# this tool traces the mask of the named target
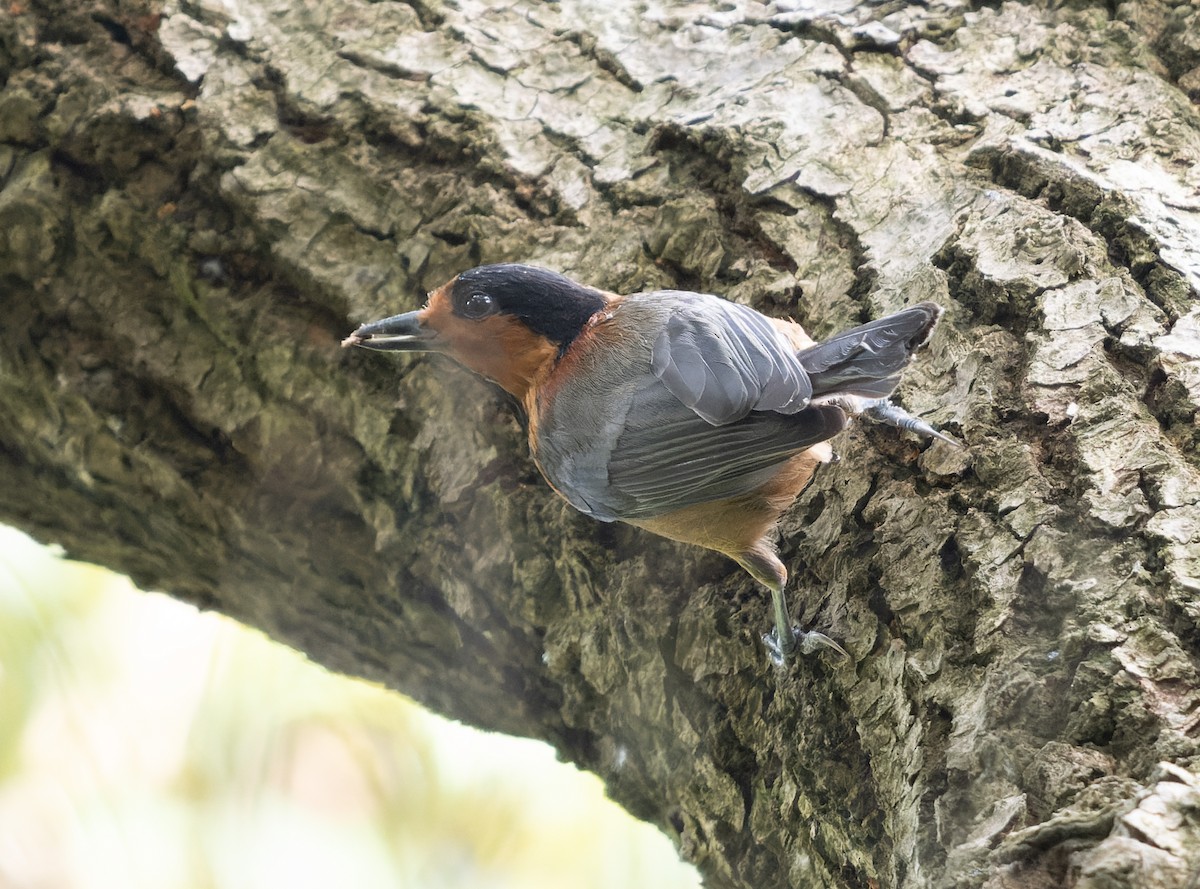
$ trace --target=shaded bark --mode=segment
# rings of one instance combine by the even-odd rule
[[[1200,467],[1198,461],[1200,226],[1200,9],[1181,3],[672,5],[331,2],[312,12],[286,0],[151,2],[14,2],[0,17],[0,517],[85,559],[264,629],[333,668],[378,679],[471,724],[541,738],[604,778],[615,800],[669,832],[713,886],[1176,886],[1200,868],[1200,781],[1192,770],[1200,727]],[[488,386],[439,359],[393,361],[336,347],[355,322],[416,307],[424,290],[481,261],[531,260],[617,292],[668,286],[707,290],[800,320],[815,337],[926,298],[949,306],[943,327],[900,391],[908,408],[964,438],[966,453],[859,426],[835,443],[842,460],[823,469],[782,525],[798,619],[833,635],[853,653],[852,665],[811,658],[782,673],[769,668],[756,638],[770,623],[764,594],[726,560],[573,514],[538,478],[508,405]]]

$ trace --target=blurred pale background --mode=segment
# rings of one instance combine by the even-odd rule
[[[440,889],[597,889],[601,887],[683,889],[700,885],[695,870],[679,862],[668,839],[608,802],[597,779],[556,761],[552,749],[540,743],[478,732],[431,715],[399,695],[325,671],[260,634],[160,595],[139,593],[126,580],[95,567],[67,561],[14,530],[0,527],[0,886],[10,889],[229,889],[329,887]]]

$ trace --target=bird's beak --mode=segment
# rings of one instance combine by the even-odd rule
[[[383,351],[428,351],[433,348],[432,341],[438,336],[435,331],[424,326],[422,322],[422,311],[414,311],[362,325],[342,341],[342,347],[356,346]]]

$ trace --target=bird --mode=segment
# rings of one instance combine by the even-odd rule
[[[550,487],[574,508],[602,522],[621,521],[664,537],[724,553],[770,591],[774,627],[762,636],[770,661],[782,667],[797,649],[808,655],[822,648],[849,655],[827,634],[792,626],[785,596],[788,574],[773,539],[777,523],[832,452],[829,443],[857,414],[959,446],[957,441],[903,410],[889,399],[915,352],[928,342],[943,311],[936,303],[922,302],[815,343],[793,320],[773,318],[715,295],[681,290],[660,290],[621,295],[579,283],[557,272],[531,265],[504,262],[469,269],[430,293],[425,307],[360,325],[341,344],[388,352],[442,352],[507,391],[524,410],[531,456]]]

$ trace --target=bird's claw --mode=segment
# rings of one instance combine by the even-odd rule
[[[807,655],[812,654],[823,648],[834,651],[844,658],[851,659],[849,653],[839,644],[830,637],[818,631],[800,631],[798,627],[792,629],[799,641],[798,647],[801,653]]]
[[[787,664],[788,656],[798,650],[801,654],[810,655],[823,648],[834,651],[846,659],[850,659],[849,653],[839,644],[827,635],[817,631],[804,631],[793,625],[790,632],[790,638],[781,641],[778,629],[774,628],[762,637],[769,659],[774,666],[783,668]]]
[[[870,419],[924,436],[938,439],[958,448],[965,447],[962,443],[952,437],[937,430],[924,421],[911,415],[905,410],[892,402],[887,398],[881,398],[873,401],[863,408],[862,414]]]

